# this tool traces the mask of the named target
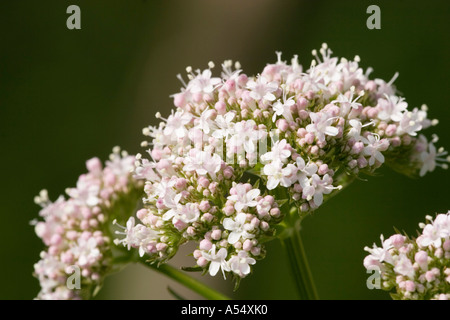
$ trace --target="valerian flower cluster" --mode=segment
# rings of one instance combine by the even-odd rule
[[[130,211],[135,210],[136,204],[142,193],[142,183],[133,179],[131,172],[134,168],[135,157],[126,154],[115,148],[104,168],[98,158],[92,158],[86,162],[88,172],[80,176],[75,187],[66,189],[68,199],[61,196],[54,202],[49,201],[47,190],[41,191],[39,195],[35,198],[35,202],[42,206],[40,213],[41,221],[34,221],[36,234],[41,238],[46,246],[45,250],[41,252],[41,260],[34,265],[34,274],[39,279],[41,290],[38,295],[37,299],[52,300],[82,299],[91,297],[97,286],[100,286],[105,275],[113,269],[113,260],[111,238],[112,217],[121,217],[125,211],[128,216],[121,218],[127,220]],[[75,279],[76,272],[80,272],[79,279]],[[69,278],[74,274],[73,281]]]
[[[416,238],[411,238],[407,235],[395,234],[386,239],[381,235],[381,248],[374,244],[372,248],[365,248],[370,254],[364,260],[364,265],[369,271],[377,270],[380,274],[382,285],[382,289],[396,292],[390,295],[395,299],[415,299],[426,300],[433,299],[450,300],[450,211],[446,214],[438,214],[433,221],[432,216],[427,216],[428,224],[421,223],[422,233]]]
[[[264,242],[273,238],[285,215],[284,206],[296,206],[302,217],[321,206],[325,197],[339,190],[359,174],[371,174],[384,163],[410,176],[422,176],[440,166],[447,167],[446,151],[434,147],[438,137],[426,138],[421,132],[438,122],[428,118],[426,106],[410,108],[404,98],[398,95],[393,84],[397,74],[388,82],[381,79],[370,79],[371,68],[365,71],[359,66],[359,56],[351,60],[334,58],[330,49],[324,44],[307,70],[300,65],[296,56],[288,63],[282,60],[280,52],[276,62],[268,65],[254,78],[243,73],[239,63],[224,61],[220,78],[212,75],[214,65],[211,61],[205,71],[187,68],[188,83],[179,75],[184,87],[173,97],[175,108],[166,119],[159,113],[155,116],[163,121],[158,125],[144,128],[142,133],[149,138],[141,144],[148,148],[149,159],[137,154],[135,178],[145,180],[144,207],[128,220],[121,239],[116,239],[116,243],[139,250],[141,256],[147,255],[149,263],[162,263],[171,258],[182,244],[192,241],[199,243],[193,254],[197,268],[213,276],[219,273],[239,279],[248,275],[256,262],[265,256]]]

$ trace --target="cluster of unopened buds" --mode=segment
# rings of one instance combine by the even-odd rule
[[[417,238],[411,238],[407,235],[395,234],[387,239],[381,236],[381,248],[374,244],[372,248],[365,248],[370,254],[364,259],[364,266],[370,271],[376,270],[380,274],[381,288],[388,291],[395,291],[391,296],[395,299],[450,300],[450,211],[446,214],[438,214],[433,221],[432,216],[427,216],[428,224],[423,223],[419,225],[423,230]]]
[[[96,165],[85,178],[80,178],[78,188],[67,190],[71,199],[48,204],[46,198],[39,202],[45,205],[41,214],[46,221],[36,226],[38,234],[49,248],[36,268],[36,273],[48,290],[43,289],[42,298],[62,281],[58,278],[67,264],[81,264],[87,279],[96,282],[107,262],[104,247],[111,246],[101,230],[114,221],[116,232],[115,244],[135,250],[150,263],[164,263],[174,256],[181,245],[194,240],[198,245],[193,253],[195,268],[213,276],[220,272],[225,277],[230,274],[237,282],[251,273],[254,264],[265,256],[264,243],[276,237],[287,226],[285,216],[296,207],[301,218],[321,206],[325,198],[345,186],[360,174],[371,174],[384,163],[410,176],[421,176],[438,166],[447,167],[446,151],[435,147],[437,136],[429,140],[420,132],[438,122],[427,118],[427,106],[410,110],[406,101],[396,94],[394,83],[397,73],[389,83],[379,79],[369,79],[370,69],[364,71],[359,65],[359,56],[351,60],[334,58],[330,49],[324,44],[307,70],[300,65],[296,56],[288,63],[282,60],[280,52],[276,62],[268,65],[255,78],[243,74],[239,63],[224,61],[220,78],[212,76],[213,62],[204,71],[186,68],[188,82],[178,75],[184,86],[179,93],[173,95],[175,109],[165,118],[158,112],[159,125],[143,128],[143,134],[148,138],[140,144],[148,151],[148,159],[139,154],[121,159],[122,170],[113,171],[109,162],[103,171],[99,169],[98,160],[88,162],[88,167]],[[133,216],[108,215],[108,219],[101,219],[113,196],[127,197],[130,186],[137,186],[139,180],[144,185],[143,207]],[[77,243],[98,248],[98,255],[81,259],[84,253],[97,251],[77,249]],[[56,279],[56,285],[47,284],[47,279]],[[52,263],[57,271],[47,274]],[[117,176],[109,182],[111,169]],[[130,177],[129,168],[135,170]]]
[[[80,176],[77,182],[76,188],[67,188],[68,200],[61,196],[54,202],[49,201],[47,190],[42,190],[34,201],[43,207],[39,214],[43,221],[33,221],[37,236],[41,238],[47,247],[41,254],[41,260],[34,265],[34,274],[40,280],[41,289],[37,298],[46,300],[63,299],[78,299],[90,297],[97,286],[101,284],[103,278],[113,267],[111,249],[111,216],[120,215],[121,209],[134,209],[136,202],[140,195],[138,190],[142,190],[142,182],[138,182],[132,179],[131,175],[134,165],[135,158],[115,148],[104,168],[98,158],[92,158],[86,162],[88,172]],[[80,278],[68,283],[69,277],[77,271]],[[79,288],[76,287],[79,280]]]
[[[187,68],[188,83],[178,76],[184,86],[181,91],[173,96],[175,108],[166,119],[158,112],[156,117],[163,120],[159,125],[144,128],[143,133],[151,139],[142,143],[142,147],[148,147],[149,160],[137,155],[135,178],[145,180],[144,208],[137,213],[138,223],[132,217],[128,222],[122,239],[115,241],[131,248],[138,248],[141,255],[147,254],[150,263],[168,261],[183,243],[193,240],[198,242],[198,247],[193,253],[198,268],[215,276],[220,269],[224,276],[231,274],[238,279],[248,275],[256,261],[264,256],[263,242],[273,238],[277,227],[285,215],[282,205],[297,206],[301,216],[318,208],[323,202],[325,196],[341,188],[360,173],[371,174],[385,162],[405,174],[421,176],[439,165],[446,167],[446,153],[435,148],[436,136],[430,142],[420,132],[438,122],[428,119],[426,106],[409,110],[403,98],[397,96],[393,83],[397,75],[389,82],[369,79],[370,69],[365,72],[359,67],[359,57],[350,60],[331,57],[331,50],[324,44],[320,51],[321,57],[314,51],[315,60],[305,72],[295,56],[289,64],[281,59],[281,53],[277,53],[278,61],[265,67],[261,74],[251,78],[243,73],[238,62],[224,61],[220,78],[212,75],[213,63],[204,71]]]

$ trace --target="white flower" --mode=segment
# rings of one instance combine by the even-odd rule
[[[382,246],[381,248],[376,246],[377,245],[373,244],[373,248],[365,247],[364,250],[370,253],[372,258],[377,261],[379,262],[383,262],[385,261],[392,264],[393,260],[391,255],[389,251],[394,247],[390,238],[385,240],[383,235],[380,236]]]
[[[214,179],[222,164],[222,160],[219,155],[203,151],[200,151],[196,149],[192,149],[188,156],[184,160],[184,164],[183,170],[188,171],[195,171],[199,175],[205,175],[209,174]]]
[[[372,121],[367,123],[363,125],[361,121],[358,119],[351,119],[349,122],[350,126],[352,127],[349,131],[347,135],[356,139],[357,140],[361,140],[361,136],[360,136],[362,128],[374,124]]]
[[[339,132],[337,128],[330,125],[336,118],[331,116],[326,113],[322,112],[315,113],[311,111],[310,116],[312,123],[306,126],[306,130],[311,133],[314,133],[318,140],[321,142],[325,141],[325,135],[336,136]]]
[[[293,121],[293,117],[290,108],[295,104],[294,97],[289,97],[291,98],[286,99],[286,91],[284,91],[283,94],[283,103],[279,100],[276,101],[273,105],[273,109],[274,113],[272,119],[274,123],[278,115],[279,116],[283,116],[286,120],[291,121]]]
[[[437,228],[438,228],[441,238],[446,238],[450,237],[450,215],[448,214],[438,214],[433,223],[433,225]]]
[[[149,180],[147,181],[155,182],[160,181],[160,177],[154,169],[156,168],[156,163],[152,162],[147,159],[142,159],[138,166],[137,166],[135,170],[135,174],[133,178],[138,179]]]
[[[384,156],[380,151],[384,151],[388,148],[389,144],[387,140],[385,139],[380,140],[379,136],[378,135],[374,135],[370,134],[372,135],[368,135],[366,140],[364,141],[368,144],[364,147],[363,154],[370,157],[368,162],[370,166],[374,165],[376,160],[378,161],[383,164],[385,159]]]
[[[400,254],[400,255],[397,262],[396,260],[394,271],[399,274],[405,276],[406,276],[411,279],[414,279],[415,274],[415,270],[411,261],[405,254]]]
[[[264,99],[270,101],[274,101],[276,98],[274,94],[271,92],[275,92],[278,88],[278,84],[275,82],[268,82],[268,81],[265,77],[261,76],[260,76],[255,80],[249,80],[247,83],[247,88],[251,90],[250,95],[253,99],[258,100]]]
[[[301,156],[298,156],[296,160],[297,171],[296,174],[296,181],[298,181],[302,187],[308,185],[308,181],[309,177],[312,177],[318,170],[318,166],[314,163],[309,162],[307,165],[304,160]],[[294,180],[293,183],[295,182]]]
[[[212,136],[218,139],[224,138],[227,139],[234,134],[234,130],[235,122],[232,122],[236,115],[234,112],[230,111],[223,115],[219,115],[215,118],[214,123],[215,129],[212,133]]]
[[[332,184],[333,180],[327,173],[321,178],[318,174],[313,174],[311,178],[306,180],[302,180],[303,194],[303,198],[309,200],[313,199],[315,205],[320,206],[323,201],[323,194],[328,194],[332,192],[332,190],[341,188],[341,186],[335,187]]]
[[[119,155],[114,153],[110,156],[110,160],[106,161],[106,165],[105,170],[109,171],[110,170],[118,177],[125,177],[129,175],[130,173],[134,168],[135,157],[134,156],[130,156],[122,157]]]
[[[95,238],[92,237],[87,240],[81,236],[78,240],[77,245],[71,249],[71,250],[75,257],[78,257],[78,265],[82,268],[88,267],[92,265],[98,261],[101,257],[101,253],[97,246],[97,242]]]
[[[350,97],[345,96],[347,95],[339,94],[339,95],[336,100],[335,100],[330,103],[339,103],[340,106],[342,110],[341,114],[347,114],[353,107],[353,109],[357,109],[363,105],[361,104],[356,101],[364,95],[364,91],[358,96],[354,99],[353,100],[354,92],[354,87],[352,87],[350,93],[351,91]]]
[[[179,219],[185,223],[191,223],[197,221],[200,216],[200,212],[198,206],[198,204],[194,203],[187,203],[187,204],[181,207],[179,211]]]
[[[427,124],[426,112],[416,108],[411,112],[404,112],[400,121],[398,130],[398,134],[406,133],[412,136],[417,136],[417,132],[423,129],[423,123]]]
[[[286,139],[283,139],[280,141],[275,142],[271,149],[271,151],[266,153],[261,156],[261,160],[264,162],[272,161],[277,161],[281,163],[285,161],[291,154],[291,151],[289,150],[290,146],[287,142]]]
[[[77,182],[77,188],[70,188],[65,191],[71,197],[79,204],[82,205],[95,206],[101,201],[98,197],[100,189],[100,187],[97,181],[91,180],[82,175]]]
[[[122,244],[127,247],[129,251],[131,247],[135,248],[139,248],[139,253],[141,257],[147,252],[147,248],[148,244],[155,242],[159,234],[159,232],[143,225],[139,224],[135,225],[135,221],[134,217],[130,217],[127,222],[125,227],[118,224],[116,220],[113,221],[113,224],[115,224],[125,231],[117,231],[114,233],[121,235],[125,235],[125,238],[121,239],[115,239],[114,242],[117,245]]]
[[[256,151],[257,147],[257,141],[264,137],[261,131],[262,130],[258,130],[256,122],[252,120],[243,121],[236,123],[234,127],[234,135],[226,142],[230,144],[230,148],[239,154],[243,150],[248,153],[252,153]]]
[[[428,151],[429,152],[425,151],[420,154],[420,158],[422,162],[423,163],[420,171],[420,175],[421,177],[425,175],[427,171],[428,172],[433,172],[436,166],[436,159],[437,155],[436,148],[432,142],[431,141],[428,145]]]
[[[223,225],[225,229],[231,231],[227,239],[230,244],[233,244],[237,242],[241,238],[246,239],[253,238],[255,234],[252,234],[246,231],[246,219],[247,219],[246,215],[247,214],[242,212],[237,214],[235,218],[225,218],[223,222]]]
[[[446,214],[439,214],[436,218],[432,224],[427,224],[423,229],[422,235],[417,238],[417,243],[422,247],[427,247],[432,245],[436,248],[440,247],[442,243],[442,238],[448,238],[450,235],[450,215]]]
[[[202,112],[201,116],[197,119],[197,123],[196,128],[198,128],[202,130],[205,134],[209,134],[213,125],[213,121],[211,119],[212,116],[215,112],[216,111],[211,109],[207,109]]]
[[[178,111],[173,113],[168,117],[166,125],[163,131],[164,135],[170,137],[172,141],[180,138],[184,138],[187,134],[188,130],[187,130],[186,126],[192,119],[192,114],[182,111]]]
[[[378,117],[380,120],[387,121],[391,120],[397,122],[401,121],[403,112],[407,109],[408,104],[404,100],[403,98],[397,96],[391,95],[392,96],[385,95],[386,99],[382,98],[378,99],[377,107],[379,111],[378,113]]]
[[[251,190],[247,192],[245,185],[241,184],[235,184],[233,187],[235,194],[230,195],[227,199],[235,202],[234,206],[237,212],[242,212],[240,211],[245,210],[249,207],[254,207],[257,205],[257,201],[254,199],[259,196],[261,190],[257,189],[251,189]]]
[[[161,218],[165,221],[167,221],[171,219],[175,222],[179,220],[185,223],[191,223],[197,221],[200,215],[200,212],[198,208],[198,205],[194,203],[188,203],[184,205],[178,204],[173,208],[164,213],[163,217]]]
[[[292,163],[288,163],[286,167],[282,169],[281,174],[282,172],[282,177],[280,181],[280,185],[284,187],[289,187],[293,184],[298,181],[298,175],[297,177],[298,167]]]
[[[227,60],[222,63],[222,70],[223,70],[221,74],[222,78],[225,80],[233,79],[234,81],[239,75],[239,74],[242,70],[238,69],[240,68],[240,65],[237,61],[235,64],[235,68],[237,68],[237,70],[233,70],[233,64],[232,60]]]
[[[278,161],[274,161],[265,165],[263,169],[263,173],[267,176],[268,181],[266,186],[268,190],[272,190],[276,188],[280,182],[283,177],[282,167],[283,165],[282,163]]]
[[[212,73],[210,69],[205,69],[201,74],[199,69],[198,71],[197,69],[197,76],[193,79],[190,82],[188,86],[188,90],[193,93],[201,93],[210,94],[215,88],[215,87],[221,83],[221,79],[217,77],[211,77]]]
[[[244,277],[249,274],[251,270],[250,265],[254,265],[257,261],[253,258],[249,257],[247,252],[242,250],[243,251],[239,251],[237,255],[235,255],[229,260],[229,264],[232,271],[237,274],[241,277]]]
[[[226,248],[222,248],[216,253],[216,246],[214,243],[208,253],[204,252],[203,251],[202,256],[208,261],[210,261],[209,269],[209,273],[211,276],[215,276],[219,270],[220,269],[221,269],[224,277],[225,279],[225,271],[230,271],[230,268],[228,263],[226,260],[228,253]]]

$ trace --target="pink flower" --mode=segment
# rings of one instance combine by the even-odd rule
[[[275,82],[269,82],[264,76],[260,76],[255,80],[249,80],[247,83],[247,88],[251,90],[250,97],[256,100],[261,100],[263,99],[269,101],[274,101],[276,98],[273,93],[278,89],[278,84]]]
[[[334,136],[338,135],[339,130],[335,127],[331,126],[331,124],[336,118],[330,116],[326,113],[319,112],[315,113],[311,112],[309,115],[311,119],[312,123],[306,126],[306,130],[311,133],[315,134],[316,138],[321,142],[325,141],[325,135]]]

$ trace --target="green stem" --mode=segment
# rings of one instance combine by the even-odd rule
[[[299,229],[300,225],[300,219],[295,219],[294,215],[298,216],[296,207],[290,208],[289,216],[286,217],[288,222],[294,220],[294,223],[289,223],[290,226],[285,235],[281,240],[285,248],[291,269],[292,274],[301,300],[318,300],[319,298],[308,262]]]
[[[215,290],[175,268],[167,264],[162,264],[158,266],[155,264],[151,264],[147,263],[143,257],[138,261],[147,267],[152,269],[158,272],[163,274],[173,280],[183,285],[207,299],[212,300],[230,300],[230,298]]]

